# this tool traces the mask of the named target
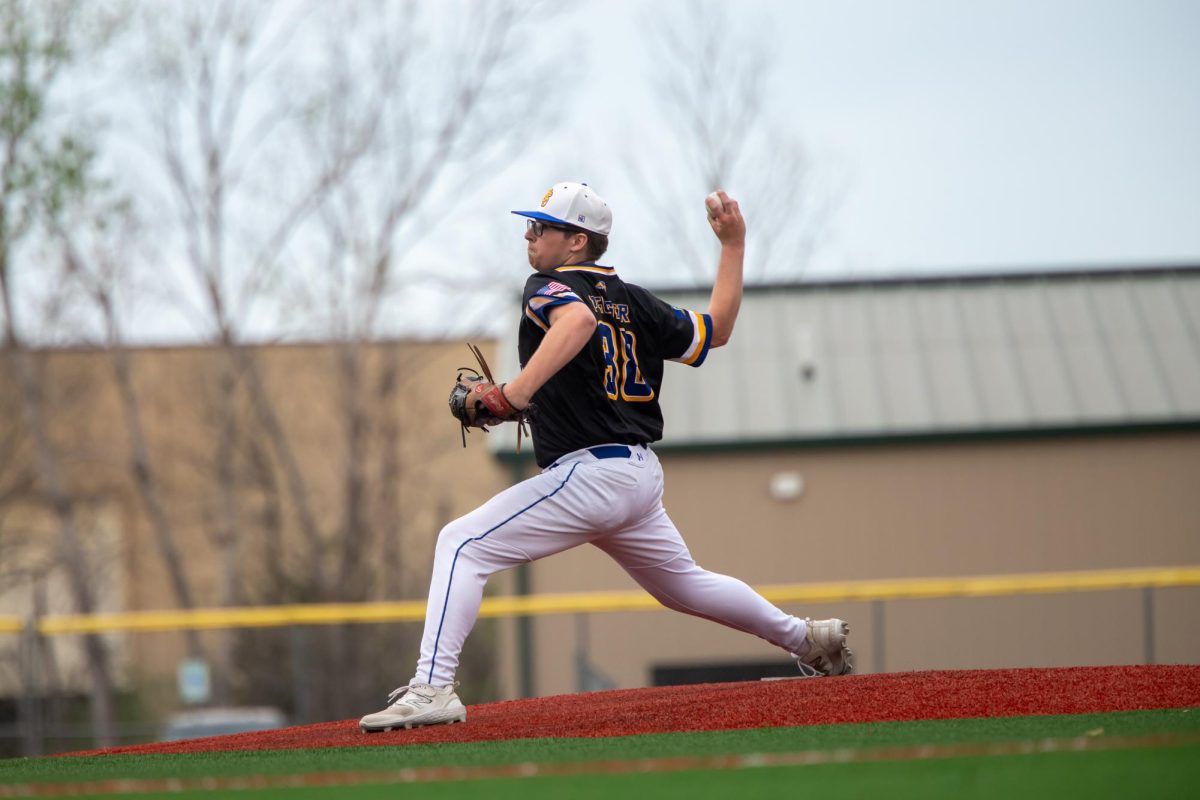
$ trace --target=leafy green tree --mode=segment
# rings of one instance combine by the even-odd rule
[[[55,101],[81,49],[102,41],[105,25],[87,4],[70,0],[0,0],[0,297],[3,364],[17,388],[22,426],[32,443],[36,482],[58,524],[60,557],[78,613],[91,613],[99,609],[95,573],[83,537],[59,452],[49,434],[45,393],[30,350],[29,337],[41,323],[19,299],[18,277],[37,277],[38,251],[67,208],[84,197],[93,186],[94,150],[88,138],[74,130],[70,118],[58,111]],[[91,715],[94,741],[101,746],[111,745],[115,739],[111,656],[103,638],[88,635],[83,644],[91,686]]]

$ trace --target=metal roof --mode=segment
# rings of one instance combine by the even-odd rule
[[[667,424],[663,445],[684,445],[914,436],[1200,422],[1200,268],[1174,268],[1138,271],[1046,273],[829,282],[748,289],[733,338],[727,346],[711,352],[702,368],[668,367],[661,398]],[[708,290],[661,292],[670,303],[700,310],[707,308]],[[500,344],[506,354],[516,349],[510,338]]]

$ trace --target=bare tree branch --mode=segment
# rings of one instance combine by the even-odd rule
[[[57,129],[49,110],[56,82],[71,62],[88,18],[80,4],[64,2],[35,3],[24,0],[9,0],[0,4],[0,150],[4,153],[0,168],[0,304],[3,308],[3,351],[17,386],[22,423],[32,442],[37,481],[57,521],[59,533],[59,551],[77,611],[90,614],[98,610],[95,571],[78,524],[75,505],[60,456],[49,435],[45,391],[16,317],[16,268],[23,241],[37,226],[44,229],[53,223],[70,199],[86,191],[90,177],[90,150]],[[105,642],[97,636],[86,636],[84,646],[91,682],[91,707],[94,739],[101,746],[113,744],[114,730],[111,660]]]
[[[753,230],[746,268],[747,282],[801,277],[819,244],[838,195],[818,179],[818,168],[798,137],[767,112],[765,92],[774,74],[773,48],[748,26],[741,26],[729,3],[695,1],[673,5],[667,13],[657,16],[646,41],[655,63],[654,93],[671,132],[670,144],[683,155],[677,171],[688,177],[680,185],[670,178],[661,155],[630,159],[631,173],[649,209],[666,227],[668,246],[698,284],[710,281],[717,248],[705,226],[701,198],[719,187],[735,192]],[[697,209],[692,216],[680,215],[680,207]]]
[[[55,234],[61,243],[66,275],[82,285],[101,313],[105,329],[105,346],[108,352],[121,404],[129,445],[129,471],[149,518],[157,547],[165,565],[177,605],[185,610],[196,607],[195,597],[160,490],[159,481],[150,456],[139,394],[135,388],[130,354],[125,344],[117,311],[117,296],[120,286],[126,279],[130,255],[128,244],[136,238],[137,231],[127,211],[120,205],[113,208],[97,209],[91,219],[83,219],[70,226],[55,225]],[[198,631],[190,630],[184,633],[189,655],[194,658],[202,658],[204,651]],[[80,231],[91,233],[85,257],[78,242]]]

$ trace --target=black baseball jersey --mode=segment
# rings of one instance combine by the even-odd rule
[[[591,341],[532,397],[536,408],[531,425],[537,464],[546,468],[563,455],[587,447],[608,443],[647,444],[662,439],[663,421],[659,400],[665,360],[700,366],[706,358],[712,339],[712,319],[706,314],[673,307],[641,287],[623,282],[613,268],[586,262],[532,275],[526,282],[518,341],[518,357],[523,368],[549,329],[548,311],[554,306],[572,302],[585,303],[599,322]]]

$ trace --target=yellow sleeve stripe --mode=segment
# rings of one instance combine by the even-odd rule
[[[706,349],[705,345],[708,337],[708,332],[703,316],[694,312],[689,312],[696,328],[696,336],[690,353],[686,355],[683,364],[692,365],[699,359]]]
[[[703,324],[702,320],[698,320],[698,315],[691,310],[683,309],[683,311],[691,322],[693,327],[693,338],[691,344],[680,356],[669,359],[676,362],[691,365],[703,348],[703,336],[701,335]]]
[[[690,344],[683,354],[677,357],[668,359],[673,361],[691,366],[700,366],[704,361],[711,345],[711,338],[713,334],[711,320],[707,315],[684,309],[677,309],[676,314],[684,314],[692,324],[693,330],[693,337]]]

